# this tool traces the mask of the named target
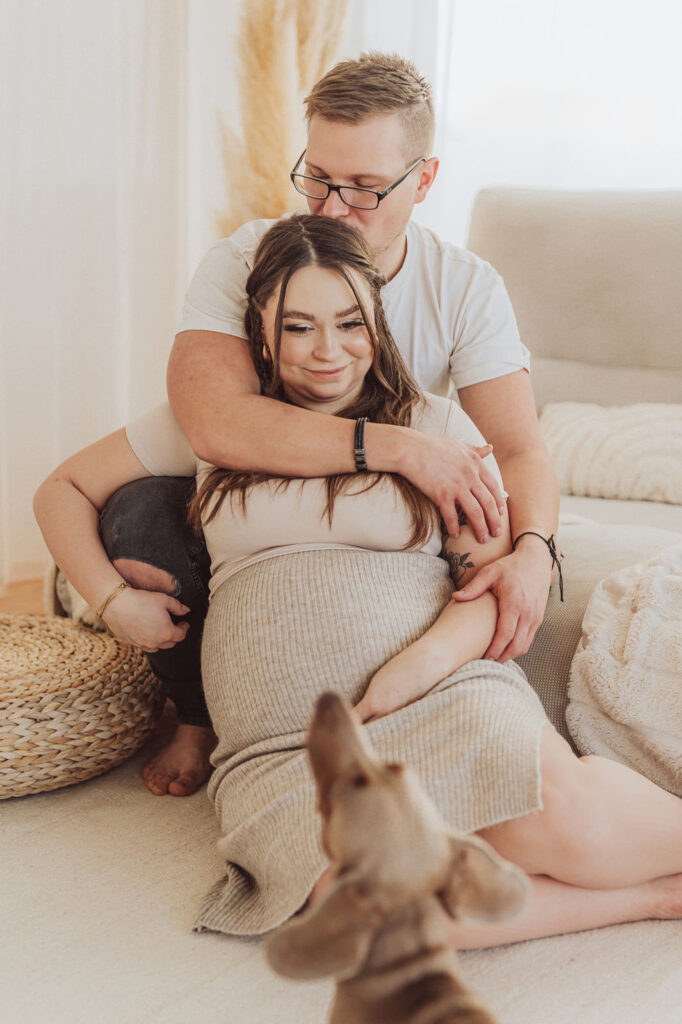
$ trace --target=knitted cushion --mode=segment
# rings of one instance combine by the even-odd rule
[[[682,404],[646,403],[610,407],[577,401],[546,404],[540,416],[540,425],[556,471],[562,493],[611,499],[644,500],[682,505]]]
[[[142,653],[107,634],[96,633],[62,617],[0,614],[0,799],[55,789],[93,777],[121,763],[141,746],[158,720],[164,703],[159,683],[153,675]]]

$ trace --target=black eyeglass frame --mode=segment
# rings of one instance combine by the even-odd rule
[[[326,201],[332,191],[337,192],[342,202],[353,209],[361,209],[371,211],[377,209],[381,201],[389,195],[398,185],[402,183],[421,162],[426,162],[429,158],[421,156],[395,181],[382,191],[378,191],[357,186],[335,185],[315,176],[299,174],[298,168],[306,152],[305,148],[289,175],[294,187],[299,193],[309,198],[317,199],[322,202]],[[343,189],[351,189],[373,195],[376,199],[376,205],[372,207],[358,207],[346,201],[341,193]],[[311,196],[301,190],[296,184],[295,177],[311,180],[327,187],[327,193],[324,197],[316,196]]]

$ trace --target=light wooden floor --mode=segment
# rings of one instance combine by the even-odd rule
[[[0,613],[31,614],[40,614],[44,612],[42,595],[43,585],[42,579],[35,579],[9,584],[0,590]]]

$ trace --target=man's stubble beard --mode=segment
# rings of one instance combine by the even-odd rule
[[[400,263],[391,274],[391,277],[398,273],[402,266],[406,253],[406,234],[407,226],[409,222],[409,217],[403,225],[397,228],[388,241],[376,247],[370,246],[371,255],[373,260],[378,267],[380,267],[381,257],[391,249],[399,240],[404,239],[405,243],[400,259]]]

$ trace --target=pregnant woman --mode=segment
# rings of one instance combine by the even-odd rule
[[[206,700],[218,739],[209,789],[220,822],[226,874],[205,898],[195,928],[256,935],[276,926],[304,905],[326,865],[319,843],[314,788],[303,749],[305,729],[319,692],[335,688],[355,705],[382,757],[411,762],[453,829],[478,833],[535,877],[529,909],[518,921],[481,932],[459,928],[453,939],[459,946],[480,945],[677,912],[682,864],[682,802],[626,768],[598,758],[576,758],[550,724],[535,694],[516,665],[480,660],[496,628],[496,598],[488,592],[466,605],[450,601],[452,590],[511,547],[507,518],[501,536],[481,546],[465,523],[457,539],[444,537],[436,509],[402,477],[371,473],[371,447],[364,451],[364,420],[402,428],[460,438],[500,476],[476,428],[456,404],[418,392],[390,335],[380,302],[381,280],[361,239],[339,221],[297,215],[276,223],[262,239],[249,280],[246,327],[263,392],[280,401],[355,420],[357,473],[321,479],[292,480],[213,467],[197,460],[166,404],[65,461],[36,494],[36,515],[55,560],[91,606],[106,605],[103,615],[112,631],[147,650],[172,646],[188,628],[169,619],[187,610],[170,596],[130,588],[107,557],[98,535],[99,512],[113,492],[129,481],[152,475],[196,476],[197,492],[189,514],[205,536],[211,559],[211,603],[203,638],[202,663]]]

